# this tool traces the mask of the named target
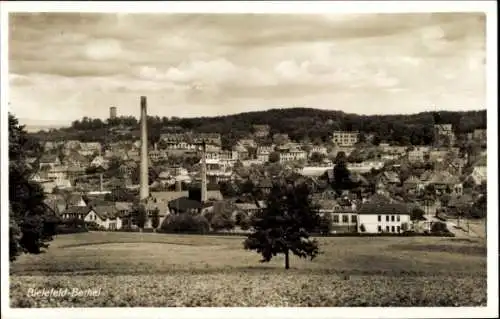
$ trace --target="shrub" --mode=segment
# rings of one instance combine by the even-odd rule
[[[62,221],[61,223],[57,225],[55,230],[56,234],[68,234],[75,233],[88,232],[85,221],[75,218],[74,219],[66,220]]]
[[[449,231],[447,227],[446,223],[440,222],[436,222],[431,225],[431,232],[434,233],[449,233]]]
[[[173,215],[168,216],[162,224],[160,231],[167,233],[205,233],[209,232],[210,227],[209,223],[206,218],[200,215],[193,215],[189,213],[183,213],[179,214]]]
[[[85,222],[85,227],[90,231],[105,231],[106,229],[105,227],[101,226],[95,222]]]
[[[365,224],[361,224],[360,226],[360,230],[362,233],[366,232],[366,229],[364,225]]]

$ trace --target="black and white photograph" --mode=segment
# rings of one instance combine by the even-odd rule
[[[265,13],[266,2],[229,3],[225,13],[223,3],[193,3],[216,11],[189,10],[187,3],[177,5],[158,2],[158,11],[123,9],[111,3],[106,11],[96,2],[85,10],[86,2],[58,9],[47,1],[48,9],[24,6],[17,10],[14,3],[2,2],[2,40],[2,317],[9,318],[17,312],[44,308],[80,308],[80,317],[106,307],[130,316],[137,307],[146,318],[148,309],[213,308],[241,309],[233,315],[266,317],[267,309],[306,307],[303,318],[322,308],[322,317],[348,317],[349,308],[352,317],[433,317],[462,316],[498,317],[498,246],[497,103],[490,72],[498,66],[490,60],[490,31],[495,3],[477,1],[455,1],[450,4],[470,3],[472,10],[432,10],[432,2],[408,1],[408,5],[421,11],[389,10],[392,2],[377,2],[381,11],[343,10],[337,1],[322,2],[323,10],[302,12],[297,5],[282,3]],[[261,307],[260,313],[240,310],[249,307]],[[404,309],[391,314],[387,308]],[[414,308],[430,310],[420,314]]]

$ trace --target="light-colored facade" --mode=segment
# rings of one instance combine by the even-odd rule
[[[291,150],[283,152],[280,152],[280,163],[283,163],[293,161],[299,161],[306,160],[307,158],[307,154],[305,151],[296,149],[295,150]]]
[[[380,233],[384,232],[389,233],[402,233],[406,227],[407,231],[410,227],[411,220],[409,214],[378,214],[375,212],[372,214],[358,214],[358,231],[361,232],[362,224],[366,233]],[[405,226],[402,224],[407,224]]]
[[[359,132],[354,132],[338,131],[334,131],[332,141],[338,145],[341,146],[351,146],[355,145],[358,141]]]
[[[455,135],[453,131],[453,128],[452,124],[436,124],[435,126],[434,124],[435,142],[437,144],[447,144],[451,146],[455,143]]]

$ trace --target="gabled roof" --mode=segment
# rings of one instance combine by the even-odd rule
[[[423,182],[417,177],[412,175],[413,176],[411,176],[407,179],[406,180],[404,183],[405,184],[419,184]]]
[[[114,205],[98,205],[94,207],[93,206],[93,210],[102,220],[106,220],[108,218],[112,218],[116,217],[118,212],[115,207]]]
[[[54,163],[58,160],[58,156],[53,154],[45,154],[43,155],[42,155],[39,161],[41,162],[39,163]]]
[[[133,203],[131,202],[115,202],[115,208],[120,211],[125,210],[127,211],[132,209],[133,205]]]
[[[92,210],[90,208],[86,206],[69,206],[67,210],[64,212],[65,214],[76,215],[85,215]]]
[[[389,182],[394,183],[399,183],[400,181],[399,175],[395,172],[389,171],[387,171],[383,173],[383,175]]]
[[[326,210],[335,210],[336,207],[340,207],[339,203],[336,201],[332,199],[320,199],[313,202],[320,207],[319,208],[319,209]]]
[[[360,209],[358,210],[358,214],[373,215],[391,215],[389,214],[396,215],[410,215],[410,208],[408,204],[393,202],[395,203],[376,203],[368,202],[361,205]]]

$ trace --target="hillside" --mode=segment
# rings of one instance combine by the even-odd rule
[[[265,111],[250,112],[224,116],[188,118],[170,118],[154,116],[149,117],[150,138],[154,141],[158,139],[159,135],[170,127],[178,127],[184,130],[192,130],[196,132],[221,133],[227,142],[243,137],[252,133],[252,124],[268,124],[271,128],[271,134],[278,133],[286,133],[295,140],[327,141],[334,130],[355,130],[364,133],[373,133],[383,140],[390,141],[400,144],[428,144],[432,135],[432,127],[435,123],[439,124],[448,123],[452,124],[456,134],[469,132],[479,128],[486,128],[486,110],[461,112],[442,111],[438,112],[425,112],[408,115],[361,115],[345,113],[341,111],[332,111],[309,108],[294,108],[290,109],[273,109]],[[62,138],[79,138],[85,140],[103,140],[110,126],[122,124],[132,128],[131,135],[138,137],[138,120],[131,117],[116,119],[113,123],[105,123],[98,119],[85,119],[73,122],[71,127],[50,134],[53,139],[56,135]],[[47,134],[36,134],[43,139],[48,138]]]

